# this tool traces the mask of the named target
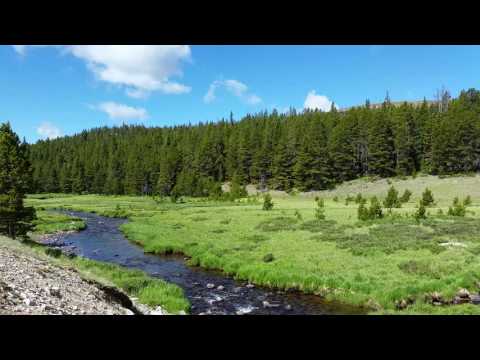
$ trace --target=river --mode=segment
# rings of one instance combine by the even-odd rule
[[[206,270],[201,268],[188,266],[182,256],[167,255],[163,256],[144,253],[143,248],[131,242],[125,238],[118,228],[128,220],[104,217],[95,214],[71,211],[63,211],[63,213],[83,219],[87,226],[85,230],[79,232],[60,235],[54,239],[55,243],[70,247],[77,255],[94,260],[113,263],[130,268],[139,269],[154,277],[158,277],[181,287],[191,304],[190,314],[219,314],[228,315],[232,314],[313,315],[336,314],[361,314],[362,310],[358,308],[325,301],[319,296],[303,294],[297,291],[283,291],[250,285],[245,282],[238,281],[226,276],[222,272]]]

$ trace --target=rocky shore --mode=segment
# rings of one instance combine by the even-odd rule
[[[136,302],[136,299],[130,299],[126,294],[119,290],[82,277],[75,268],[58,266],[47,259],[0,244],[0,315],[12,314],[61,315],[132,315],[136,314],[165,315],[165,311],[161,308],[151,309]]]

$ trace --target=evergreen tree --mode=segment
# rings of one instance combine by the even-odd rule
[[[13,131],[9,123],[0,125],[0,233],[12,238],[21,237],[26,237],[28,232],[33,229],[32,221],[35,219],[35,210],[31,207],[24,207],[24,199],[31,183],[31,179],[32,173],[30,163],[27,157],[27,148],[25,144],[21,144],[19,138]]]

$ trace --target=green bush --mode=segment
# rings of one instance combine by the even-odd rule
[[[464,200],[463,202],[464,206],[470,206],[472,203],[471,197],[469,194]]]
[[[383,213],[381,205],[377,198],[375,196],[371,198],[370,208],[367,208],[364,201],[361,202],[357,211],[358,219],[362,221],[378,219],[383,218]]]
[[[339,200],[338,196],[335,196],[335,198],[334,196],[332,200],[335,202],[338,202]]]
[[[419,205],[419,206],[417,210],[414,215],[414,216],[417,221],[420,221],[422,219],[426,219],[427,215],[426,214],[426,208],[422,200],[421,202],[420,200]]]
[[[272,209],[273,209],[274,204],[272,200],[272,198],[270,194],[266,194],[264,197],[263,208],[263,210],[268,211]]]
[[[275,259],[274,258],[273,254],[269,253],[270,254],[266,254],[263,258],[263,261],[269,263],[267,262],[271,262]]]
[[[410,190],[406,189],[400,198],[401,199],[399,199],[401,203],[407,203],[409,201],[412,194],[412,192]]]
[[[361,193],[357,194],[357,195],[355,199],[355,203],[358,204],[359,204],[364,200]]]
[[[424,206],[426,207],[430,206],[434,204],[434,199],[433,194],[430,189],[426,188],[424,192],[422,194],[422,200],[421,200]]]
[[[448,211],[448,215],[453,216],[465,217],[466,213],[466,211],[465,200],[463,203],[459,201],[459,197],[455,197],[453,201],[452,207],[449,207]]]
[[[323,199],[319,199],[316,201],[317,207],[315,210],[315,218],[318,220],[324,220],[325,218],[325,210],[324,201]]]
[[[395,186],[391,186],[388,191],[386,199],[384,201],[384,207],[390,209],[395,208],[399,208],[401,207],[401,203],[398,197],[398,191],[393,187]]]

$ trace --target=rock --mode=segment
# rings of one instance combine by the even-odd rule
[[[241,292],[242,288],[240,287],[235,287],[233,290],[234,293],[238,293]]]
[[[279,304],[274,304],[267,301],[263,301],[262,304],[264,308],[273,308],[278,307],[281,305]]]
[[[224,290],[224,286],[223,285],[219,285],[217,288],[217,290],[221,291]]]
[[[403,300],[397,301],[395,303],[396,307],[398,310],[402,310],[406,308],[407,308],[408,305],[406,300],[402,299]]]
[[[30,306],[35,306],[36,304],[34,300],[29,298],[25,298],[24,301],[25,305]]]
[[[49,294],[52,296],[54,296],[58,298],[62,298],[61,297],[60,289],[57,287],[53,287],[49,288]]]
[[[256,286],[254,284],[248,283],[246,286],[246,288],[253,288]]]
[[[212,283],[209,283],[205,286],[209,289],[212,289],[216,286]]]
[[[366,304],[366,307],[375,311],[379,311],[382,310],[382,306],[377,302],[372,299],[369,299]]]
[[[457,296],[463,299],[465,299],[470,298],[470,294],[468,290],[463,288],[458,291]]]
[[[480,295],[474,294],[476,295],[471,295],[470,298],[472,303],[476,305],[480,305]]]
[[[285,310],[290,311],[292,310],[292,306],[288,304],[285,306]]]

